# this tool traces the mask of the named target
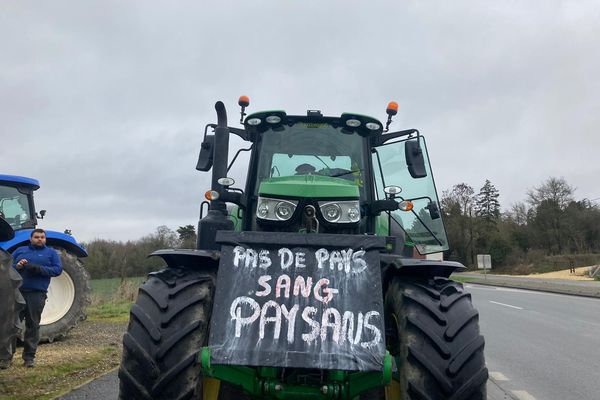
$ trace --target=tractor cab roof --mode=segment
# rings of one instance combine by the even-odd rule
[[[253,138],[257,134],[270,130],[278,131],[298,124],[302,124],[312,128],[318,128],[327,126],[331,126],[335,128],[341,128],[341,132],[350,134],[357,133],[362,136],[367,137],[380,136],[383,131],[383,124],[378,120],[369,116],[353,113],[344,113],[338,117],[323,116],[319,110],[308,110],[306,115],[287,115],[285,111],[279,110],[258,112],[248,115],[244,122],[245,129]]]
[[[40,187],[39,181],[35,179],[21,176],[10,175],[6,175],[0,174],[0,185],[10,186],[25,187],[35,190],[39,189]]]

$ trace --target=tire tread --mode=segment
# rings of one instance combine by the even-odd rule
[[[206,342],[214,291],[215,278],[214,274],[180,267],[166,269],[149,275],[148,279],[140,288],[136,304],[132,307],[130,323],[123,341],[123,357],[119,373],[121,381],[119,399],[188,399],[195,396],[201,385],[197,353]]]
[[[393,277],[386,294],[386,324],[393,326],[397,330],[390,336],[394,343],[388,343],[388,347],[397,360],[401,391],[400,400],[413,400],[417,399],[430,400],[484,400],[486,396],[486,383],[488,375],[483,353],[485,342],[479,331],[477,310],[473,308],[470,294],[465,292],[462,285],[445,278],[410,280],[405,277]]]

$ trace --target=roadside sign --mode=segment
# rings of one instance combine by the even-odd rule
[[[477,257],[477,265],[478,269],[492,269],[491,260],[491,255],[487,254],[478,254]]]
[[[483,269],[484,271],[484,279],[487,279],[487,270],[492,268],[491,261],[491,255],[487,254],[478,254],[477,257],[477,261],[478,269]]]

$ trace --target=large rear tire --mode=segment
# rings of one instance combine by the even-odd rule
[[[386,294],[386,325],[389,329],[388,346],[392,355],[396,357],[399,372],[395,378],[399,381],[401,394],[398,400],[430,399],[435,400],[485,400],[488,374],[484,358],[484,338],[479,334],[478,313],[472,305],[470,294],[464,291],[462,284],[443,278],[407,281],[406,278],[394,277]]]
[[[131,399],[166,400],[202,398],[202,383],[198,355],[201,347],[207,344],[209,323],[215,285],[215,274],[179,267],[165,269],[149,275],[148,280],[140,287],[136,303],[132,306],[128,329],[123,339],[123,355],[119,371],[120,385],[119,399]]]
[[[90,303],[90,296],[91,290],[89,282],[90,278],[81,261],[74,255],[61,248],[54,248],[60,255],[63,271],[60,276],[52,278],[48,290],[48,297],[40,320],[40,341],[46,341],[51,342],[55,340],[64,338],[71,329],[76,326],[78,322],[86,318],[85,309]]]
[[[14,338],[18,333],[18,314],[20,310],[24,305],[24,300],[19,290],[22,280],[20,276],[12,267],[12,259],[11,255],[0,248],[0,292],[4,295],[0,302],[0,314],[2,317],[0,320],[0,359],[5,360],[11,359],[15,349],[13,348],[14,342]]]

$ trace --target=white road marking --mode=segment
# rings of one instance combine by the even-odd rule
[[[535,400],[537,399],[526,391],[520,390],[517,391],[512,391],[513,394],[520,400]]]
[[[498,287],[495,289],[499,291],[513,292],[522,293],[529,292],[532,290],[525,290],[513,288],[510,288]]]
[[[507,381],[509,380],[505,375],[500,372],[496,371],[491,371],[489,372],[490,378],[491,378],[496,381]]]
[[[493,301],[488,301],[491,303],[492,303],[508,307],[516,309],[523,310],[523,308],[507,304]]]

